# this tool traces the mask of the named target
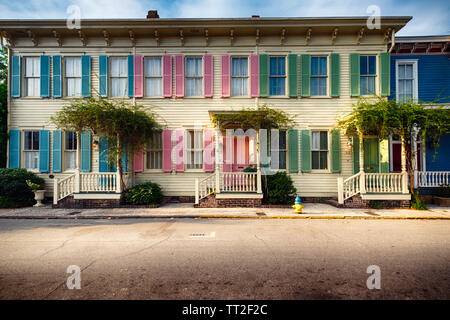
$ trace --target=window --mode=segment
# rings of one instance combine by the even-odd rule
[[[162,96],[162,64],[161,57],[150,57],[145,59],[145,92],[146,96],[153,97],[158,97]]]
[[[37,170],[39,166],[39,131],[25,131],[24,140],[25,168],[31,170]]]
[[[111,58],[110,71],[111,91],[110,95],[113,97],[124,97],[127,95],[128,85],[128,66],[126,58],[120,58],[114,57]]]
[[[286,68],[285,57],[270,57],[269,84],[269,94],[272,96],[285,96],[286,76]]]
[[[248,58],[231,58],[231,96],[248,96]]]
[[[322,170],[326,170],[328,167],[328,131],[312,131],[312,146],[311,150],[312,152],[312,169]]]
[[[376,70],[376,56],[360,56],[360,95],[372,95],[376,94],[375,86]]]
[[[162,136],[161,132],[157,132],[152,135],[152,137],[150,140],[147,145],[146,156],[146,168],[149,169],[161,169],[162,167]]]
[[[66,95],[69,97],[77,97],[81,96],[81,58],[77,57],[73,57],[69,58],[65,58],[65,68],[66,90]]]
[[[198,97],[202,96],[202,85],[203,81],[202,68],[202,58],[198,57],[190,57],[186,58],[185,75],[185,83],[186,87],[185,94],[187,96],[191,96]]]
[[[311,96],[327,96],[327,57],[322,56],[320,57],[311,57]]]
[[[396,70],[397,78],[397,102],[406,102],[409,100],[407,99],[418,100],[417,83],[417,61],[401,61],[397,60],[397,72]]]
[[[77,140],[77,136],[76,132],[65,132],[65,169],[68,170],[72,170],[76,168],[76,160]]]
[[[202,169],[203,165],[203,132],[200,130],[187,130],[186,143],[186,157],[187,155],[186,164],[186,169]]]
[[[279,154],[278,156],[279,166],[278,164],[278,169],[283,169],[284,171],[287,167],[286,163],[287,153],[287,138],[286,131],[279,131],[278,134],[278,144],[279,142],[278,149]],[[272,154],[271,146],[271,142],[270,145],[270,154]],[[273,169],[277,169],[273,164],[272,166]],[[267,140],[271,141],[271,138]]]
[[[26,96],[33,97],[40,97],[40,57],[26,57],[25,60],[25,80]]]

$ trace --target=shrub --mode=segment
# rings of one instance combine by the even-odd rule
[[[276,174],[267,176],[267,190],[267,199],[264,201],[270,204],[292,204],[294,203],[297,191],[293,184],[291,177],[286,174],[286,172],[279,171]]]
[[[450,197],[450,184],[443,184],[436,188],[435,192],[436,196],[443,197]]]
[[[156,205],[161,203],[163,199],[163,194],[161,188],[157,183],[148,182],[143,184],[137,185],[133,187],[126,190],[124,195],[126,203],[138,205]]]
[[[34,199],[34,194],[26,182],[28,179],[31,183],[39,185],[40,190],[44,188],[44,180],[35,174],[24,169],[16,168],[17,169],[0,168],[0,207],[19,207],[30,206],[36,203]]]

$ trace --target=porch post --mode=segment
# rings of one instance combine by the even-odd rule
[[[364,160],[364,151],[363,138],[363,134],[361,133],[360,132],[359,137],[360,142],[359,145],[360,145],[359,152],[360,175],[360,192],[361,194],[365,194],[366,193],[365,182]]]
[[[414,173],[414,188],[418,189],[418,156],[419,158],[417,147],[417,132],[415,132],[414,137],[412,140],[413,144],[415,158]]]
[[[222,158],[220,155],[222,151],[220,149],[220,143],[219,141],[221,137],[220,130],[221,129],[216,129],[215,132],[215,172],[216,182],[215,180],[216,188],[216,194],[220,193],[220,164],[222,160]]]
[[[80,193],[80,144],[81,146],[80,136],[79,132],[76,133],[77,137],[77,141],[76,156],[76,162],[75,177],[74,182],[75,184],[74,189],[74,193]]]
[[[402,180],[402,192],[403,194],[407,194],[408,192],[408,175],[406,169],[406,152],[405,139],[403,134],[401,137],[401,160]]]
[[[262,193],[262,184],[261,177],[260,158],[260,153],[259,134],[259,130],[258,128],[256,140],[257,146],[256,158],[257,166],[257,193],[260,194]]]
[[[120,193],[122,192],[122,188],[120,176],[119,167],[119,151],[116,156],[116,168],[117,166],[116,173],[116,177],[115,175],[116,181],[116,193]]]

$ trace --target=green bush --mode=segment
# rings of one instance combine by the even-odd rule
[[[163,194],[161,188],[158,184],[150,182],[146,182],[148,183],[140,184],[128,189],[125,192],[125,199],[126,203],[130,204],[141,205],[156,205],[161,203],[163,199]]]
[[[42,190],[44,187],[44,180],[35,174],[24,169],[16,168],[17,169],[0,168],[0,207],[19,207],[30,206],[36,203],[34,199],[34,194],[26,182],[28,180],[35,184],[39,185]]]
[[[450,197],[450,184],[443,184],[441,185],[435,189],[435,192],[436,196],[443,197]]]
[[[297,191],[293,184],[291,177],[284,172],[280,171],[275,174],[267,176],[267,192],[264,193],[268,196],[265,202],[271,204],[293,204],[297,193]]]

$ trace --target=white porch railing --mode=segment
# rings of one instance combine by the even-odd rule
[[[195,193],[195,203],[198,203],[200,199],[207,197],[210,194],[214,193],[216,190],[216,174],[212,174],[201,180],[197,179],[196,178]]]
[[[105,172],[103,173],[80,173],[80,192],[116,192],[118,189],[118,178],[116,172]]]
[[[341,184],[338,188],[343,190],[343,191],[342,195],[343,199],[337,199],[341,201],[343,201],[342,202],[351,197],[359,193],[360,193],[360,173],[358,173],[344,180],[338,180],[338,183]],[[342,181],[342,183],[339,182]]]
[[[53,200],[56,205],[58,201],[74,193],[75,179],[75,174],[70,175],[70,176],[60,179],[55,178],[54,181],[54,188],[53,193],[54,191]]]
[[[402,193],[403,190],[402,181],[404,174],[400,173],[365,173],[365,187],[367,193]]]
[[[420,171],[418,172],[417,173],[418,183],[418,187],[438,187],[442,185],[449,184],[450,184],[450,171]]]

